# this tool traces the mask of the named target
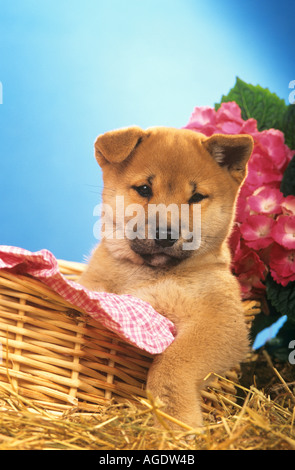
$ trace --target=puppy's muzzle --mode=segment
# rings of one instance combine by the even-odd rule
[[[143,258],[144,262],[152,266],[165,266],[174,265],[191,255],[189,252],[182,249],[182,243],[180,239],[180,235],[178,230],[168,224],[167,226],[165,225],[157,224],[152,231],[150,226],[149,235],[147,238],[134,238],[130,243],[132,250]]]
[[[160,228],[161,227],[156,227],[155,238],[154,237],[155,243],[155,244],[163,248],[170,247],[174,245],[178,240],[178,238],[175,233],[174,234],[170,227],[166,229]]]

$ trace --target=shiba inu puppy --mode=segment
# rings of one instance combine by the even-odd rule
[[[155,399],[159,398],[166,412],[192,427],[202,426],[202,415],[200,405],[200,389],[208,384],[203,380],[211,372],[222,373],[243,360],[248,350],[248,331],[245,324],[239,286],[230,269],[231,260],[227,242],[234,217],[236,196],[246,175],[247,162],[253,149],[252,137],[245,135],[215,135],[208,137],[190,130],[180,130],[161,127],[143,130],[137,126],[108,132],[98,137],[95,144],[96,158],[103,171],[104,186],[103,201],[108,207],[105,223],[108,227],[80,280],[81,284],[92,290],[134,295],[151,304],[154,309],[174,322],[177,333],[174,341],[162,354],[155,356],[147,378],[147,388]],[[120,217],[113,217],[118,211],[118,201],[124,204],[125,210]],[[160,205],[167,208],[164,221],[156,206]]]

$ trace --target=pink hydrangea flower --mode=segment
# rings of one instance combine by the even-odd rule
[[[233,266],[234,270],[235,258],[237,256],[241,246],[241,239],[240,224],[236,223],[235,223],[232,230],[229,241],[229,247],[231,251]]]
[[[240,228],[241,232],[246,244],[253,249],[258,250],[268,247],[273,241],[272,234],[272,229],[275,223],[275,222],[272,218],[265,215],[251,215],[244,224]]]
[[[216,122],[220,130],[227,134],[236,134],[240,133],[242,127],[244,122],[241,116],[241,111],[239,107],[233,103],[225,103],[217,110],[216,115]]]
[[[261,279],[257,273],[253,272],[251,273],[245,273],[238,276],[238,278],[241,288],[242,293],[242,297],[245,299],[249,299],[253,297],[253,296],[258,297],[262,295],[265,291],[265,286],[262,282]]]
[[[253,195],[248,198],[248,202],[249,208],[253,211],[257,213],[268,214],[282,214],[282,209],[281,205],[283,201],[283,195],[278,189],[265,186],[258,189],[258,190],[254,191]]]
[[[239,281],[241,288],[243,297],[246,298],[250,297],[255,292],[261,292],[265,291],[265,287],[261,280],[265,280],[265,275],[267,271],[265,265],[256,252],[245,245],[245,243],[241,240],[240,229],[236,225],[231,237],[231,247],[234,247],[233,254],[233,271]]]
[[[277,169],[281,170],[284,169],[290,160],[290,149],[285,145],[284,138],[284,134],[279,130],[273,129],[269,129],[256,134],[256,140],[258,144],[267,154]]]
[[[281,204],[282,210],[284,215],[295,215],[295,196],[290,195],[285,198]]]
[[[226,134],[230,134],[253,133],[257,132],[257,122],[252,118],[246,121],[243,120],[241,116],[241,110],[238,105],[234,102],[226,102],[228,103],[223,103],[216,113],[216,121],[219,132]]]
[[[209,107],[204,106],[202,107],[196,107],[193,112],[190,118],[189,122],[185,128],[190,129],[201,132],[206,135],[209,136],[216,132],[216,114],[214,109]]]
[[[237,201],[236,208],[236,220],[240,222],[241,223],[245,222],[247,218],[251,215],[251,209],[248,202],[249,197],[252,193],[251,191],[249,192],[248,188],[244,185],[242,189],[241,189],[239,197]]]
[[[285,286],[290,282],[295,280],[295,250],[290,250],[283,247],[275,243],[272,248],[269,261],[270,271],[273,278],[276,282]]]
[[[238,254],[237,252],[235,272],[239,275],[249,273],[252,275],[254,274],[258,275],[259,279],[264,278],[266,271],[265,265],[255,251],[250,249],[246,249],[243,247]]]
[[[261,187],[259,186],[270,185],[275,186],[279,185],[282,179],[282,174],[279,170],[274,164],[267,154],[264,153],[254,147],[254,149],[250,160],[248,164],[248,174],[246,179],[245,184],[250,185],[254,189]]]
[[[276,222],[272,228],[271,234],[274,240],[285,248],[291,250],[295,249],[295,216],[279,216]]]

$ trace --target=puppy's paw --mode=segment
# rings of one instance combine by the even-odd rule
[[[167,395],[164,399],[158,396],[155,398],[151,391],[148,391],[148,397],[155,415],[155,427],[163,427],[168,430],[187,431],[195,430],[197,433],[201,432],[203,424],[203,419],[201,409],[197,400],[192,401],[185,400],[180,404],[178,399],[175,403],[172,396],[167,399]]]

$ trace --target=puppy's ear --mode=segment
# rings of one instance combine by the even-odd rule
[[[221,167],[225,167],[230,173],[234,180],[240,184],[241,184],[246,175],[246,166],[252,152],[254,144],[253,138],[248,135],[226,135],[216,134],[203,141],[203,144],[207,150]]]
[[[125,160],[137,146],[140,142],[145,134],[145,131],[138,127],[133,127],[125,128],[107,132],[99,136],[98,137],[95,143],[95,155],[100,167],[108,163],[119,163]]]

